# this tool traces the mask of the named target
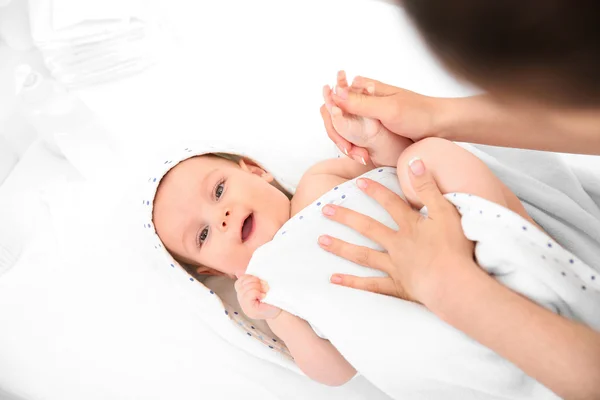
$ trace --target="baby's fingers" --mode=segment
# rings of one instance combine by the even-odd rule
[[[254,276],[250,275],[243,275],[237,279],[234,284],[235,291],[239,293],[247,284],[252,282],[255,278]]]
[[[266,295],[261,290],[254,288],[252,288],[245,291],[241,294],[242,300],[247,304],[252,304],[258,302],[263,299]]]

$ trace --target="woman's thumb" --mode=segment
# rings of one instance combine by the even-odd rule
[[[336,105],[347,113],[369,118],[380,119],[386,119],[385,110],[390,108],[393,102],[393,98],[391,96],[387,97],[382,97],[362,94],[362,93],[351,92],[348,88],[337,88],[336,93],[333,93],[333,99]]]
[[[447,200],[443,196],[437,185],[433,176],[426,168],[424,163],[420,158],[416,157],[409,161],[409,167],[410,171],[409,175],[412,187],[420,201],[426,206],[429,214],[435,213],[439,211],[447,204]]]

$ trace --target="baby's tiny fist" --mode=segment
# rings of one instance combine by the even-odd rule
[[[267,282],[262,280],[260,281],[263,293],[266,294],[269,290],[270,288]]]

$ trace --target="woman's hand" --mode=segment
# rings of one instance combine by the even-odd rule
[[[328,218],[346,225],[381,245],[388,252],[379,252],[366,247],[356,246],[328,236],[323,236],[318,240],[323,249],[361,265],[385,271],[390,277],[372,277],[366,278],[336,274],[330,279],[334,283],[345,286],[398,297],[404,299],[427,304],[443,294],[444,283],[449,279],[455,281],[464,268],[478,268],[473,259],[473,243],[466,238],[462,230],[459,215],[454,206],[442,196],[432,176],[426,169],[421,160],[412,160],[410,167],[411,182],[418,197],[428,209],[428,217],[424,217],[418,212],[412,209],[402,198],[376,182],[366,179],[360,179],[356,182],[362,190],[381,204],[392,217],[399,227],[397,232],[371,218],[347,209],[330,205],[324,207],[323,212]]]
[[[356,77],[350,87],[340,87],[332,96],[333,103],[345,113],[379,120],[390,131],[400,136],[417,141],[429,136],[433,136],[436,128],[434,124],[439,104],[442,99],[426,96],[364,77]],[[342,137],[335,129],[331,119],[331,115],[325,103],[320,110],[328,137],[337,145],[339,149],[350,157],[358,160],[365,157],[366,150],[351,143]]]
[[[263,303],[262,302],[268,291],[268,285],[257,277],[252,275],[242,275],[235,283],[235,289],[237,293],[238,301],[244,313],[251,319],[264,320],[274,319],[280,315],[282,310],[276,307]]]
[[[337,134],[336,143],[339,149],[356,161],[365,165],[372,164],[376,166],[396,166],[398,159],[404,150],[415,142],[389,131],[379,120],[360,116],[343,112],[333,101],[333,92],[329,86],[325,86],[322,91],[326,109],[329,113],[332,126],[329,130]],[[368,95],[374,90],[372,86],[365,87],[359,86],[364,81],[355,79],[352,86],[348,85],[345,72],[340,70],[337,77],[336,92],[350,92]]]

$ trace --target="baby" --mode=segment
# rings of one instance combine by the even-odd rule
[[[156,231],[164,246],[175,258],[193,268],[193,272],[200,275],[224,275],[236,280],[235,287],[241,308],[249,318],[266,321],[271,330],[284,341],[299,368],[310,378],[328,385],[343,385],[357,373],[329,341],[316,334],[309,323],[289,313],[261,302],[268,290],[268,285],[245,272],[255,249],[272,240],[277,231],[292,217],[321,196],[338,185],[366,173],[375,166],[396,166],[401,187],[409,203],[416,208],[422,207],[410,185],[407,170],[409,160],[417,156],[425,161],[428,168],[434,175],[442,192],[466,192],[490,200],[514,211],[532,222],[517,197],[491,173],[484,163],[467,151],[450,142],[439,139],[427,139],[416,143],[391,133],[379,121],[346,114],[333,104],[331,88],[325,86],[323,94],[335,128],[344,137],[355,145],[366,148],[370,157],[360,163],[344,158],[326,160],[310,168],[303,176],[292,199],[275,184],[274,177],[250,159],[242,158],[236,161],[216,155],[203,155],[187,159],[170,170],[161,181],[154,200],[153,220]],[[371,88],[362,86],[359,78],[349,88],[344,72],[339,72],[337,82],[339,88],[373,94]]]

